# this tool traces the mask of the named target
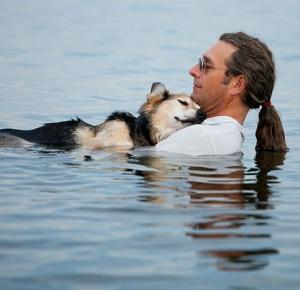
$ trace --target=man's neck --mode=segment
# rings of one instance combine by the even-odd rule
[[[223,108],[219,110],[205,112],[207,113],[207,118],[209,118],[219,116],[228,116],[234,119],[240,123],[242,126],[244,122],[247,115],[249,111],[249,107],[245,105],[242,103],[240,103],[238,107],[236,106],[231,106],[223,107]]]

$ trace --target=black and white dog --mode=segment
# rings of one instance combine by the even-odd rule
[[[87,123],[79,119],[55,123],[48,123],[42,126],[32,130],[4,129],[0,130],[0,147],[7,146],[21,146],[32,143],[59,148],[73,148],[80,147],[88,149],[99,149],[107,147],[114,147],[133,148],[137,146],[151,146],[166,138],[174,132],[187,126],[197,123],[201,123],[206,117],[205,113],[200,108],[187,94],[171,94],[162,83],[152,83],[151,91],[147,96],[147,101],[143,104],[139,110],[139,116],[136,117],[127,112],[114,112],[101,124],[94,126]]]

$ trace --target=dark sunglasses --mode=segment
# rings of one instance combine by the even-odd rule
[[[198,59],[198,63],[200,71],[204,72],[206,70],[207,66],[207,64],[204,58],[202,57]]]

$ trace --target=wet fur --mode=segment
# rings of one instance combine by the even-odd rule
[[[101,124],[94,126],[89,124],[78,118],[73,120],[55,123],[48,123],[42,126],[32,130],[4,129],[0,130],[0,146],[21,146],[26,142],[39,144],[47,146],[69,148],[81,147],[89,149],[99,149],[113,146],[131,148],[139,146],[145,146],[154,145],[161,140],[167,137],[175,131],[193,123],[201,123],[205,118],[205,114],[199,110],[199,106],[192,101],[189,96],[182,94],[170,94],[163,84],[159,83],[154,83],[147,97],[147,101],[142,106],[139,111],[140,115],[136,117],[127,112],[114,112]],[[182,103],[189,103],[184,105]]]

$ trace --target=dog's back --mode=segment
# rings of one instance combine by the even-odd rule
[[[42,126],[32,130],[5,129],[0,130],[1,135],[0,139],[4,140],[5,137],[6,142],[3,144],[8,144],[16,141],[19,139],[13,138],[13,136],[31,143],[35,143],[48,146],[63,147],[76,146],[76,143],[74,133],[78,128],[89,128],[93,129],[93,127],[78,118],[75,120],[71,120],[62,122],[54,123],[47,123]],[[8,141],[11,140],[11,142]]]

